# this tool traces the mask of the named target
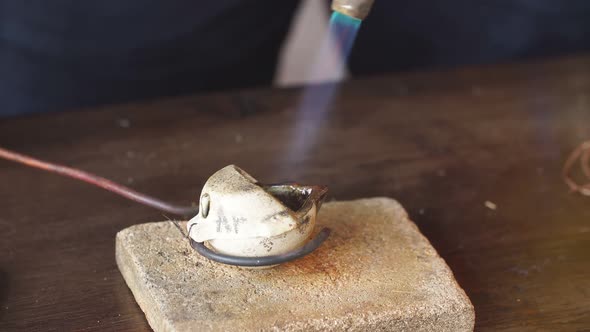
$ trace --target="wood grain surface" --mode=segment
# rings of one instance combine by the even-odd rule
[[[398,199],[449,265],[476,308],[476,331],[578,331],[590,329],[590,198],[570,194],[560,178],[561,166],[572,148],[590,137],[590,57],[580,56],[536,62],[367,78],[343,84],[327,110],[300,111],[303,89],[278,90],[264,89],[213,94],[106,107],[102,109],[0,120],[0,145],[39,157],[94,172],[145,192],[179,203],[196,202],[201,186],[211,173],[232,162],[265,182],[296,180],[303,183],[329,185],[332,200],[387,196]],[[0,331],[133,331],[150,330],[145,318],[117,269],[114,256],[116,232],[131,225],[166,219],[161,213],[77,182],[0,160]]]

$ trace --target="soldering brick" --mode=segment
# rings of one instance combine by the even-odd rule
[[[318,225],[333,228],[333,234],[318,250],[303,258],[270,269],[254,270],[223,265],[210,261],[196,253],[171,222],[148,223],[130,227],[118,233],[116,240],[116,258],[119,269],[153,329],[157,331],[398,331],[473,331],[475,317],[474,308],[465,293],[456,282],[450,269],[418,229],[398,202],[387,198],[374,198],[351,201],[325,203],[318,218]]]

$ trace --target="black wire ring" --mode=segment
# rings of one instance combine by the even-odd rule
[[[246,267],[260,267],[280,264],[300,258],[307,255],[317,249],[329,236],[332,231],[328,228],[323,228],[313,239],[303,246],[287,253],[278,255],[259,257],[245,257],[235,256],[218,253],[209,249],[201,242],[197,242],[190,238],[189,238],[191,246],[201,255],[211,260],[225,264]]]

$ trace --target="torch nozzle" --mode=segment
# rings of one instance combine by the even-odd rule
[[[364,20],[368,15],[373,5],[374,0],[332,0],[332,10],[354,18],[360,20]]]

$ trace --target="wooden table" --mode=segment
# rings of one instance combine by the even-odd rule
[[[332,198],[340,200],[374,196],[392,196],[406,206],[414,221],[448,263],[475,306],[477,318],[476,330],[489,330],[581,330],[590,328],[590,198],[570,194],[559,176],[564,159],[577,144],[590,137],[590,56],[540,62],[368,78],[344,84],[322,118],[301,115],[298,105],[303,93],[301,89],[241,91],[117,106],[96,110],[0,120],[0,145],[46,159],[78,167],[127,184],[139,190],[182,204],[197,200],[201,185],[214,171],[233,162],[267,183],[293,179],[306,183],[328,183]],[[149,330],[149,326],[115,265],[114,253],[116,232],[133,224],[166,219],[163,214],[78,182],[0,161],[0,330],[54,331],[59,330],[128,331]]]

